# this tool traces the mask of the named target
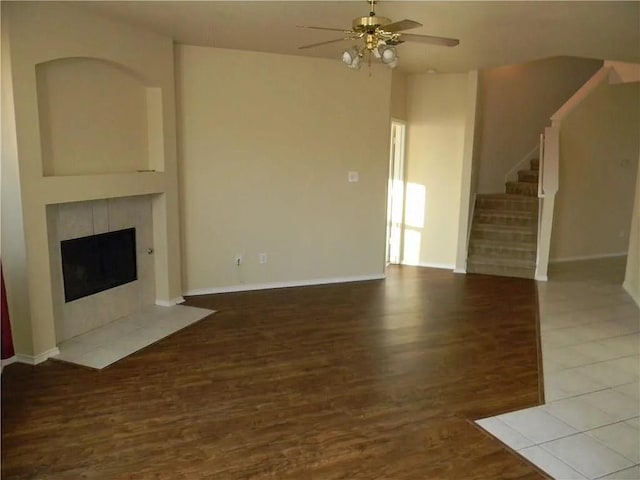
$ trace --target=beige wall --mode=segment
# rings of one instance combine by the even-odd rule
[[[559,190],[556,197],[550,255],[550,260],[574,259],[626,253],[629,245],[629,236],[638,161],[640,121],[640,83],[611,85],[604,83],[563,119],[560,135],[560,167]]]
[[[2,20],[0,45],[1,51],[0,87],[2,96],[0,125],[1,129],[0,196],[1,205],[0,218],[0,252],[4,279],[11,318],[30,318],[30,306],[28,300],[28,281],[26,273],[26,252],[23,216],[21,206],[21,190],[19,170],[13,92],[13,88],[8,16],[2,14]],[[13,327],[14,347],[16,351],[31,351],[31,322],[14,322]]]
[[[404,263],[454,268],[458,238],[462,176],[467,112],[469,101],[468,74],[423,74],[408,76],[408,91],[407,176],[407,190],[405,210]]]
[[[391,88],[391,114],[392,118],[400,120],[407,120],[407,75],[398,69],[392,69]]]
[[[26,272],[26,289],[14,289],[8,292],[17,353],[34,362],[43,360],[56,346],[53,299],[49,249],[47,207],[51,204],[138,195],[153,194],[153,218],[157,299],[167,301],[181,296],[175,126],[173,47],[171,39],[82,12],[70,4],[37,3],[32,4],[2,2],[3,21],[8,21],[11,59],[11,75],[16,124],[13,136],[16,142],[18,162],[11,165],[19,170],[20,198],[13,194],[3,198],[3,208],[22,212],[25,236],[19,226],[10,225],[2,215],[2,254],[18,258],[5,273],[8,277],[7,286],[19,284],[18,278]],[[37,65],[62,58],[95,58],[133,72],[145,87],[161,95],[148,94],[161,101],[151,109],[162,115],[161,119],[155,118],[151,125],[161,126],[162,132],[151,143],[153,152],[162,157],[160,173],[107,173],[94,175],[46,176],[43,159],[36,75]],[[2,123],[3,137],[13,135]],[[150,158],[149,164],[158,165],[158,159]]]
[[[373,66],[370,75],[366,67],[359,71],[350,70],[338,61],[178,45],[176,50],[179,115],[184,286],[187,294],[332,279],[380,276],[384,270],[386,189],[388,170],[391,72],[382,66]],[[359,183],[348,183],[348,171],[359,172]],[[267,253],[267,264],[259,264],[259,253]],[[236,254],[243,254],[243,263],[239,268],[235,263]]]
[[[468,241],[470,233],[475,200],[477,192],[477,164],[475,160],[474,149],[476,144],[478,116],[477,100],[479,71],[470,71],[467,76],[466,109],[464,144],[462,163],[460,201],[460,210],[458,222],[458,236],[455,269],[455,273],[466,273],[466,263],[468,251]]]
[[[637,174],[635,197],[631,225],[631,229],[628,252],[625,278],[623,286],[626,290],[634,299],[637,304],[640,305],[640,167]]]
[[[581,86],[601,67],[602,61],[564,57],[558,57],[531,62],[526,64],[487,69],[481,73],[479,100],[481,111],[481,119],[478,140],[479,153],[478,162],[478,193],[501,193],[505,191],[505,175],[539,143],[539,136],[550,123],[550,116]]]

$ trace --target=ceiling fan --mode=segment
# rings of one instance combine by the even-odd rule
[[[398,57],[395,46],[406,41],[419,42],[425,44],[453,47],[459,44],[459,40],[451,38],[403,33],[402,31],[423,26],[417,21],[406,19],[394,22],[388,18],[376,15],[375,10],[376,0],[366,0],[370,5],[370,12],[368,16],[358,17],[352,20],[352,29],[348,30],[314,26],[302,26],[302,28],[343,32],[344,37],[302,46],[298,49],[307,49],[347,40],[355,40],[364,38],[364,44],[360,46],[354,46],[342,53],[342,61],[350,68],[358,69],[365,53],[369,53],[369,62],[371,54],[380,59],[382,63],[394,69],[398,62]]]

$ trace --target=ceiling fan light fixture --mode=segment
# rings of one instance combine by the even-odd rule
[[[378,48],[379,52],[382,63],[388,65],[397,60],[397,51],[395,47],[388,45],[384,45]]]
[[[359,56],[355,58],[351,65],[348,65],[349,68],[355,69],[359,69],[361,66],[361,60],[362,60],[360,56]]]
[[[381,52],[381,51],[386,44],[383,40],[380,40],[376,48],[375,47],[372,51],[374,55],[377,59],[380,59],[382,55]]]
[[[342,52],[342,60],[349,68],[358,69],[365,54],[367,54],[367,61],[370,66],[372,55],[382,63],[390,68],[396,68],[399,59],[395,45],[410,41],[442,46],[453,47],[460,43],[458,39],[406,33],[404,31],[424,26],[419,22],[407,19],[396,21],[376,15],[375,10],[376,0],[367,0],[371,7],[369,16],[358,17],[353,20],[351,30],[328,27],[309,26],[305,28],[320,30],[325,30],[342,32],[343,37],[302,46],[298,49],[312,48],[347,40],[364,40],[361,46],[355,45],[349,49]]]
[[[398,57],[396,48],[393,46],[384,44],[379,46],[377,50],[380,56],[380,59],[382,63],[390,68],[395,68],[398,63]]]
[[[357,48],[354,46],[349,49],[344,51],[342,54],[342,60],[348,67],[357,69],[360,65],[361,57],[360,53]]]

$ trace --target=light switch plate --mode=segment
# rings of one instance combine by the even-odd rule
[[[356,171],[349,171],[348,174],[348,182],[353,183],[358,182],[359,180],[359,173]]]

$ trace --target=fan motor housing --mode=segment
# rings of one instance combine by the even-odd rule
[[[388,18],[380,16],[371,15],[369,16],[360,17],[354,19],[352,25],[354,31],[358,32],[362,32],[373,33],[378,28],[391,23],[391,20]]]

